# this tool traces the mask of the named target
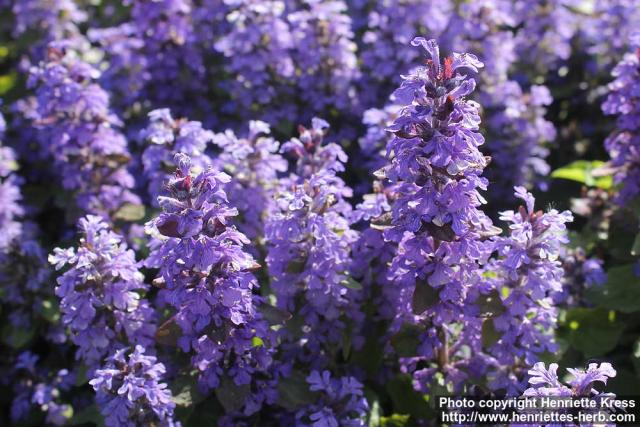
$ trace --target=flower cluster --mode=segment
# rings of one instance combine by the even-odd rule
[[[37,240],[38,235],[37,230],[32,223],[26,222],[21,224],[22,229],[21,240],[15,239],[6,250],[0,253],[0,287],[2,291],[0,301],[5,308],[3,312],[14,331],[5,340],[12,346],[19,347],[19,343],[24,339],[24,334],[33,333],[36,325],[47,307],[53,307],[53,292],[48,286],[50,272],[47,266],[45,250],[41,247]],[[65,342],[64,332],[59,326],[51,325],[49,329],[46,325],[43,331],[51,342]]]
[[[231,129],[214,136],[214,143],[223,150],[215,161],[219,168],[226,171],[232,178],[226,189],[229,198],[230,204],[238,209],[240,215],[237,222],[238,228],[257,246],[259,237],[264,236],[263,225],[265,221],[264,217],[273,201],[273,195],[278,183],[278,174],[285,172],[288,168],[287,162],[278,152],[280,143],[270,136],[271,130],[267,123],[259,121],[250,121],[247,136],[239,138]]]
[[[181,119],[174,120],[169,109],[152,110],[148,115],[150,122],[148,126],[142,130],[140,136],[147,145],[142,154],[142,164],[145,176],[148,181],[148,195],[152,204],[157,205],[157,197],[164,193],[164,187],[176,167],[174,163],[174,157],[178,152],[190,156],[193,166],[204,170],[213,162],[207,154],[208,144],[214,140],[214,133],[203,128],[200,122]]]
[[[556,300],[570,306],[577,306],[586,305],[585,296],[585,292],[589,289],[595,287],[599,287],[605,284],[607,280],[607,275],[603,266],[603,260],[596,257],[588,257],[586,251],[581,247],[571,249],[567,248],[560,258],[564,272],[562,293],[556,297]]]
[[[95,371],[94,378],[88,382],[96,392],[96,400],[105,418],[105,425],[109,427],[146,425],[151,424],[165,427],[180,426],[173,421],[175,404],[172,400],[170,391],[162,380],[166,370],[165,366],[157,361],[156,357],[145,354],[145,349],[138,344],[127,356],[128,350],[125,348],[118,350],[112,355],[108,357],[104,366]]]
[[[361,152],[364,157],[361,165],[368,171],[374,171],[383,167],[386,163],[385,153],[387,144],[390,138],[390,135],[387,129],[394,121],[401,107],[392,103],[387,105],[382,109],[372,108],[365,111],[363,115],[363,124],[367,127],[366,134],[358,140]]]
[[[546,107],[553,101],[547,88],[540,85],[533,85],[526,91],[522,79],[514,78],[513,68],[521,57],[516,54],[522,35],[511,30],[518,25],[517,3],[487,0],[468,3],[461,7],[460,17],[463,30],[457,35],[453,43],[457,48],[475,52],[481,57],[493,59],[486,62],[486,68],[479,76],[478,99],[482,106],[488,138],[491,142],[486,149],[492,155],[492,165],[486,177],[493,183],[491,195],[500,200],[511,198],[513,186],[524,185],[531,187],[539,183],[541,177],[548,175],[549,168],[545,161],[549,152],[544,144],[554,140],[556,135],[553,125],[545,119]],[[551,35],[553,30],[548,29]]]
[[[14,173],[18,166],[15,153],[10,147],[3,146],[0,141],[0,202],[2,203],[3,209],[0,215],[0,227],[3,231],[0,237],[0,254],[5,254],[12,243],[22,232],[22,226],[19,218],[24,214],[24,210],[20,203],[21,201],[20,185],[21,181],[19,177]],[[5,129],[4,117],[0,113],[0,139],[2,139]]]
[[[143,100],[143,107],[157,108],[163,106],[171,107],[173,111],[186,116],[205,111],[209,108],[200,101],[207,88],[204,84],[206,72],[201,51],[198,47],[199,43],[191,17],[193,6],[191,0],[130,0],[131,7],[130,20],[117,27],[91,32],[91,38],[101,44],[107,52],[110,63],[108,81],[118,84],[113,87],[118,93],[118,105],[123,109],[129,107],[132,102]]]
[[[59,426],[65,425],[73,414],[73,409],[70,404],[62,403],[60,397],[61,392],[69,390],[75,382],[75,376],[66,369],[62,369],[52,375],[45,369],[38,365],[39,357],[28,350],[19,354],[15,361],[15,370],[20,376],[19,380],[14,379],[13,390],[14,396],[11,408],[11,418],[14,423],[25,419],[34,406],[40,407],[46,414],[44,421],[48,424]]]
[[[523,396],[532,397],[581,398],[589,398],[596,402],[605,399],[615,398],[615,394],[602,392],[594,388],[594,384],[598,383],[607,384],[608,379],[615,377],[617,373],[610,363],[589,363],[587,370],[568,368],[571,377],[565,385],[559,380],[557,372],[559,364],[551,363],[548,370],[543,362],[538,362],[528,371],[530,387],[524,391]],[[601,402],[594,407],[585,407],[580,409],[581,413],[603,416],[608,413],[612,413],[615,409],[608,407]],[[565,416],[571,409],[560,409],[559,413]],[[598,424],[584,424],[591,427]]]
[[[494,375],[493,384],[495,388],[509,387],[508,373],[503,367],[517,365],[516,360],[522,360],[528,365],[534,363],[542,353],[556,351],[557,347],[552,338],[552,331],[556,326],[557,313],[554,304],[554,299],[562,290],[563,269],[559,259],[564,244],[568,242],[565,224],[573,219],[570,211],[559,212],[554,209],[544,212],[534,210],[534,197],[522,187],[516,187],[515,196],[526,203],[519,210],[502,212],[500,219],[509,223],[510,235],[493,239],[499,256],[486,266],[484,275],[490,278],[492,296],[496,301],[486,305],[491,307],[491,313],[484,321],[483,330],[495,330],[498,338],[492,338],[485,346],[487,351],[497,362],[498,373]]]
[[[221,427],[263,425],[310,426],[427,425],[431,412],[428,403],[438,395],[603,397],[599,385],[616,374],[609,363],[592,364],[563,384],[552,361],[607,356],[630,381],[611,381],[611,390],[621,394],[638,373],[637,358],[627,357],[637,341],[639,301],[633,284],[640,275],[637,203],[640,198],[640,11],[635,0],[380,0],[0,0],[0,203],[0,383],[10,394],[0,400],[0,424],[49,425],[82,424],[177,426],[218,423]]]
[[[35,64],[46,58],[47,45],[53,41],[77,39],[80,32],[78,26],[87,21],[89,15],[72,0],[25,0],[23,1],[11,1],[11,12],[14,16],[13,29],[14,36],[19,37],[30,33],[40,34],[40,38],[29,49],[28,58],[23,58],[25,68],[30,64]]]
[[[616,371],[610,363],[590,363],[587,370],[569,368],[568,370],[572,377],[568,382],[568,386],[560,382],[557,372],[558,364],[554,363],[550,364],[548,370],[543,362],[538,362],[527,372],[530,376],[529,381],[531,387],[524,391],[524,396],[547,396],[570,397],[588,397],[613,395],[600,392],[594,389],[594,383],[602,383],[606,385],[608,379],[616,376]]]
[[[81,236],[78,248],[56,249],[49,257],[49,261],[58,270],[69,267],[57,280],[58,284],[54,292],[60,299],[60,310],[62,314],[62,323],[70,329],[72,342],[78,347],[77,358],[81,360],[91,369],[95,369],[113,350],[131,343],[150,344],[155,328],[153,324],[154,314],[147,300],[141,298],[138,292],[145,290],[144,277],[139,271],[134,252],[127,248],[121,237],[109,229],[109,225],[99,217],[89,215],[79,220],[78,225]]]
[[[248,386],[254,377],[267,369],[270,363],[269,336],[268,326],[257,310],[262,300],[252,293],[259,286],[251,271],[259,267],[243,247],[248,241],[246,237],[229,224],[238,211],[228,205],[223,185],[230,181],[230,176],[209,168],[193,176],[189,157],[179,153],[175,159],[179,169],[167,185],[169,195],[159,197],[159,203],[164,212],[148,224],[149,231],[156,234],[152,243],[152,253],[145,263],[160,270],[155,283],[162,288],[162,297],[176,312],[169,322],[177,325],[182,332],[175,343],[184,351],[192,354],[192,366],[199,371],[201,384],[208,389],[219,387],[222,381],[229,376],[237,386]]]
[[[260,105],[272,105],[269,110],[257,116],[273,124],[296,114],[295,106],[286,101],[292,97],[292,88],[291,81],[295,75],[295,68],[292,56],[293,41],[290,28],[285,14],[286,2],[279,0],[260,1],[256,0],[225,0],[224,4],[228,7],[226,19],[231,27],[228,32],[215,42],[215,49],[230,59],[226,67],[233,78],[220,84],[231,93],[232,99],[226,108],[233,111],[242,111],[243,115],[250,111],[258,109]]]
[[[385,99],[400,82],[398,76],[407,72],[414,67],[420,57],[419,52],[410,45],[413,38],[418,34],[426,33],[435,38],[445,34],[453,13],[453,2],[446,0],[434,2],[393,0],[382,2],[352,2],[356,5],[361,5],[356,11],[355,26],[363,32],[360,43],[363,73],[360,84],[363,88],[363,95],[366,106],[377,105],[380,99]]]
[[[518,35],[518,47],[519,55],[526,57],[529,64],[543,69],[552,67],[556,62],[568,59],[571,53],[571,40],[578,28],[579,17],[571,12],[571,8],[579,8],[580,2],[575,0],[527,1],[523,0],[515,2],[514,12],[518,18],[518,23],[522,28]]]
[[[611,157],[612,166],[618,169],[614,178],[622,187],[618,195],[618,201],[622,204],[627,204],[640,195],[640,167],[638,167],[640,160],[640,105],[637,94],[640,90],[640,33],[636,32],[631,39],[632,45],[636,48],[635,52],[626,54],[624,58],[616,67],[613,72],[615,79],[609,86],[609,94],[602,107],[605,113],[618,116],[616,130],[605,140],[605,145]]]
[[[627,42],[634,31],[634,27],[640,20],[640,11],[633,0],[602,0],[594,3],[594,13],[587,21],[587,25],[581,26],[581,31],[585,33],[589,53],[597,58],[594,62],[603,69],[607,68],[619,61],[627,50]]]
[[[331,426],[364,427],[366,414],[369,408],[362,389],[362,384],[352,377],[332,378],[330,371],[312,371],[306,380],[309,385],[309,390],[317,394],[315,402],[299,410],[295,415],[295,425],[304,426]]]
[[[308,121],[314,114],[327,114],[332,106],[348,112],[356,112],[357,97],[355,83],[359,77],[356,51],[350,19],[345,2],[339,0],[325,1],[311,0],[289,1],[225,0],[227,21],[230,27],[215,43],[215,49],[229,59],[224,69],[233,77],[219,85],[231,94],[231,99],[224,109],[230,112],[244,114],[275,124],[290,120],[295,116],[298,123]],[[266,104],[272,108],[265,109]]]
[[[294,55],[296,68],[302,72],[295,83],[302,95],[300,100],[306,105],[314,105],[313,114],[320,113],[328,114],[330,108],[336,108],[346,114],[352,111],[357,112],[357,101],[354,84],[359,77],[359,71],[357,67],[356,46],[353,40],[350,17],[346,14],[348,5],[342,0],[321,1],[317,0],[300,0],[300,9],[290,14],[288,18],[291,26],[295,50]],[[305,122],[311,118],[308,113],[299,117],[300,122]]]
[[[545,107],[551,103],[552,99],[548,89],[544,86],[533,85],[528,93],[523,93],[522,88],[514,81],[509,80],[494,87],[492,92],[481,97],[484,106],[489,112],[487,128],[492,142],[490,150],[495,167],[488,176],[490,181],[498,184],[493,190],[493,195],[498,198],[507,196],[507,186],[536,186],[545,188],[542,179],[550,174],[550,168],[546,160],[550,150],[544,144],[554,140],[556,136],[556,131],[553,125],[544,118],[546,111]]]
[[[131,191],[135,181],[126,168],[130,158],[126,139],[119,131],[120,121],[109,109],[109,95],[95,81],[99,76],[99,71],[72,52],[51,45],[47,60],[31,70],[29,86],[36,90],[36,102],[29,114],[36,129],[40,149],[55,163],[57,175],[64,188],[75,193],[77,206],[82,212],[99,215],[108,218],[126,203],[139,204],[139,198]]]
[[[265,234],[268,250],[267,261],[272,279],[271,285],[280,308],[300,315],[302,324],[287,339],[293,341],[293,351],[302,357],[311,357],[320,364],[327,351],[336,351],[336,347],[327,345],[339,343],[346,326],[344,315],[347,311],[352,322],[357,320],[357,294],[354,290],[348,272],[351,261],[350,248],[357,238],[357,233],[351,229],[349,221],[352,206],[346,201],[352,192],[336,174],[344,169],[345,154],[336,143],[322,144],[328,125],[325,121],[315,118],[310,129],[300,127],[300,136],[284,144],[282,149],[297,158],[295,173],[288,178],[282,180],[275,196],[276,200],[265,226]]]
[[[420,354],[408,361],[410,370],[414,370],[420,360],[437,360],[439,367],[447,370],[450,381],[459,382],[461,378],[453,360],[465,339],[473,339],[472,329],[477,327],[478,320],[473,317],[465,319],[469,312],[464,307],[471,284],[479,280],[479,264],[489,256],[489,246],[483,242],[483,235],[494,232],[490,221],[479,208],[485,202],[479,191],[486,189],[487,181],[481,175],[487,161],[477,148],[485,141],[478,131],[479,119],[477,103],[464,99],[474,90],[475,82],[458,71],[467,68],[475,72],[483,65],[474,55],[455,53],[441,62],[436,41],[417,37],[412,44],[424,48],[431,58],[425,66],[413,70],[394,93],[395,99],[402,108],[389,130],[395,135],[386,148],[389,162],[379,173],[394,183],[391,223],[384,233],[385,239],[396,242],[398,246],[390,270],[394,285],[407,290],[396,294],[404,298],[396,303],[398,319],[425,324],[425,330],[418,350]],[[427,388],[435,372],[431,367],[415,374],[414,381],[421,388]],[[465,336],[460,336],[450,325],[454,322],[462,322]],[[448,343],[455,333],[458,346],[449,349]]]
[[[0,200],[3,204],[3,210],[0,214],[0,228],[2,232],[0,239],[0,302],[4,307],[4,312],[14,332],[10,334],[7,340],[11,346],[15,346],[19,340],[20,333],[26,333],[34,328],[34,319],[38,317],[44,304],[51,304],[51,293],[44,285],[50,275],[46,265],[46,253],[38,242],[38,230],[36,225],[28,220],[26,209],[22,204],[21,186],[24,180],[17,175],[18,164],[15,153],[11,148],[0,145]],[[0,139],[4,133],[4,119],[0,113]]]

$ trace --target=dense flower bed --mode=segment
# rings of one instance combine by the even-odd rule
[[[435,396],[605,396],[636,394],[640,373],[640,5],[636,0],[353,0],[0,0],[0,386],[0,425],[211,426],[419,426],[436,424]]]

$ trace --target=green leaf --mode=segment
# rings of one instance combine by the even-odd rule
[[[261,337],[255,336],[252,339],[252,347],[260,347],[264,346],[264,342]]]
[[[636,256],[640,255],[640,233],[638,233],[634,241],[631,251],[631,255]]]
[[[635,374],[633,370],[626,369],[622,367],[616,368],[617,374],[615,377],[607,381],[607,390],[613,391],[620,396],[633,396],[637,395],[638,389],[638,384],[640,384],[640,377]]]
[[[187,420],[182,424],[186,427],[209,427],[218,425],[218,419],[220,415],[224,413],[224,409],[220,405],[217,400],[212,397],[203,401],[196,405],[187,408],[179,407],[176,408],[176,419],[183,420]]]
[[[163,345],[172,346],[177,346],[177,342],[179,338],[182,334],[182,330],[176,322],[174,317],[171,317],[161,325],[157,329],[155,338],[158,343]]]
[[[69,425],[80,425],[87,424],[94,425],[100,427],[104,427],[104,420],[96,404],[93,404],[86,407],[82,410],[73,416],[69,421]]]
[[[483,348],[487,349],[497,343],[501,336],[501,334],[495,327],[493,319],[485,319],[482,326],[482,340]]]
[[[277,123],[274,130],[279,133],[283,135],[289,135],[294,132],[295,127],[294,123],[288,120],[284,119]]]
[[[281,379],[278,385],[278,405],[290,410],[295,410],[302,406],[315,402],[317,398],[317,393],[315,393],[310,390],[304,374],[298,371],[293,371],[289,377]]]
[[[118,220],[129,221],[137,221],[143,219],[145,216],[145,208],[143,205],[139,205],[131,203],[124,203],[118,210],[114,215],[114,219]]]
[[[87,377],[88,369],[86,365],[82,364],[81,364],[76,371],[75,386],[79,387],[87,384],[89,380]]]
[[[305,268],[307,260],[306,258],[302,259],[296,259],[292,260],[287,264],[286,271],[287,273],[296,274],[303,272]]]
[[[401,374],[390,380],[387,384],[386,388],[392,400],[395,413],[407,414],[416,420],[423,420],[432,419],[435,415],[434,410],[429,404],[423,395],[415,390],[412,385],[412,377],[406,374]]]
[[[258,309],[267,322],[272,325],[276,325],[283,324],[292,318],[291,313],[266,303],[264,303],[260,305],[259,304]]]
[[[38,310],[42,317],[48,321],[48,322],[56,324],[60,318],[60,313],[57,302],[52,299],[43,299],[38,306]]]
[[[17,75],[14,71],[12,73],[0,76],[0,96],[4,95],[8,92],[15,86],[17,79]]]
[[[424,330],[416,325],[405,324],[398,333],[391,337],[392,346],[400,357],[410,357],[415,356],[417,352],[417,348],[420,343],[420,336]]]
[[[640,339],[638,339],[634,344],[632,354],[631,356],[634,367],[637,375],[640,376]]]
[[[626,313],[631,313],[640,311],[640,278],[636,277],[633,264],[629,264],[610,268],[607,273],[607,281],[603,286],[590,288],[587,292],[587,298],[595,305],[608,309],[617,310]]]
[[[351,277],[348,276],[347,278],[343,279],[340,283],[341,285],[354,290],[360,290],[363,288],[362,285]]]
[[[504,307],[500,293],[496,288],[489,293],[485,295],[481,295],[477,300],[477,304],[480,310],[480,315],[483,317],[494,317],[499,315],[505,312],[506,308]],[[506,293],[505,297],[508,296],[509,288],[503,288],[501,292]]]
[[[368,375],[373,376],[380,371],[384,357],[383,347],[380,343],[380,337],[383,336],[383,332],[377,331],[381,328],[377,328],[378,330],[375,330],[368,334],[364,344],[361,349],[353,349],[350,362],[364,369]]]
[[[348,330],[344,330],[342,336],[342,355],[343,359],[347,360],[349,358],[351,351],[352,342],[351,341],[351,334]]]
[[[409,421],[410,417],[409,415],[401,414],[393,414],[388,417],[381,417],[380,422],[380,427],[404,427],[409,425]]]
[[[35,328],[31,328],[27,329],[23,328],[17,328],[11,325],[7,324],[3,327],[2,334],[3,342],[11,347],[15,349],[20,349],[24,347],[31,341],[35,334]]]
[[[582,353],[586,358],[593,357],[598,357],[603,355],[615,348],[623,332],[623,325],[615,321],[615,313],[605,309],[601,308],[592,309],[588,308],[575,308],[568,311],[565,320],[565,324],[569,326],[568,338],[571,346]]]
[[[630,263],[635,261],[634,257],[631,254],[636,236],[632,233],[629,232],[631,224],[631,222],[625,222],[630,218],[624,218],[619,215],[614,217],[610,224],[608,232],[608,237],[606,244],[611,257],[620,260],[621,263],[626,262]]]
[[[177,406],[188,407],[196,404],[204,400],[207,396],[200,393],[197,386],[197,379],[190,375],[184,375],[177,378],[171,385],[172,395],[172,399]]]
[[[593,187],[598,187],[604,189],[609,189],[613,186],[612,176],[594,177],[593,173],[594,170],[604,165],[604,162],[600,161],[595,161],[579,160],[571,163],[552,172],[551,176],[554,178],[565,179],[575,181]]]
[[[380,406],[378,401],[377,399],[372,402],[371,406],[371,410],[369,412],[367,416],[368,420],[368,427],[380,427]]]
[[[233,379],[227,376],[222,376],[219,385],[215,390],[215,394],[221,404],[227,412],[234,412],[240,410],[244,405],[246,398],[250,393],[250,385],[248,384],[238,386],[234,383]]]
[[[433,287],[425,282],[418,282],[416,284],[412,299],[412,309],[415,314],[420,314],[437,303],[439,299],[439,290]]]

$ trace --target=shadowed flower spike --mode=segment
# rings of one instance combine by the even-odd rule
[[[226,108],[239,111],[244,115],[259,105],[267,105],[272,106],[267,111],[260,111],[257,118],[273,123],[296,116],[297,108],[291,103],[285,101],[292,97],[294,88],[291,82],[294,78],[296,70],[292,56],[293,37],[286,13],[286,2],[279,0],[226,0],[222,2],[226,7],[226,21],[230,27],[214,44],[215,49],[229,59],[224,68],[235,78],[220,83],[231,95],[232,100]]]
[[[400,82],[399,75],[406,73],[416,64],[421,53],[411,45],[412,38],[423,31],[435,38],[444,39],[454,14],[454,2],[443,0],[435,2],[427,2],[419,0],[391,0],[382,2],[348,2],[354,11],[354,27],[363,33],[359,48],[359,55],[362,62],[362,71],[359,85],[361,89],[361,98],[366,108],[380,107],[380,100],[385,99]]]
[[[28,210],[22,206],[21,186],[24,180],[17,175],[18,164],[14,151],[0,142],[0,202],[3,208],[0,214],[0,297],[0,307],[5,325],[2,335],[2,346],[3,360],[0,364],[0,385],[10,388],[11,402],[10,418],[13,422],[18,423],[39,410],[46,414],[45,421],[53,425],[65,425],[73,412],[69,404],[61,403],[60,392],[69,388],[69,371],[65,369],[57,371],[48,369],[39,362],[40,357],[29,350],[16,352],[25,348],[25,337],[41,334],[42,342],[63,347],[66,337],[63,326],[48,321],[42,307],[53,306],[53,290],[50,286],[50,272],[47,265],[45,251],[38,242],[40,233],[36,225],[28,220]],[[4,136],[5,122],[0,113],[0,139]]]
[[[364,427],[367,412],[369,408],[362,389],[362,384],[352,377],[332,378],[329,371],[314,371],[306,379],[310,391],[316,392],[317,398],[315,402],[297,411],[296,416],[296,425],[308,427]]]
[[[96,400],[105,419],[105,425],[109,427],[151,425],[162,427],[179,427],[180,423],[173,421],[175,404],[172,399],[171,393],[166,384],[162,382],[166,370],[164,365],[158,362],[155,356],[145,355],[145,348],[137,344],[132,352],[125,348],[118,350],[106,360],[106,364],[95,372],[94,378],[88,382],[96,392]]]
[[[360,75],[356,53],[357,47],[353,40],[354,36],[351,26],[351,19],[347,12],[349,2],[338,0],[297,0],[293,2],[298,8],[287,16],[293,40],[293,58],[299,74],[296,85],[301,97],[301,104],[306,106],[297,117],[305,122],[312,118],[312,114],[325,115],[334,107],[346,115],[360,112],[354,84]]]
[[[278,183],[278,174],[285,172],[289,166],[286,161],[279,153],[280,143],[270,136],[271,130],[267,123],[259,121],[250,121],[247,137],[239,137],[231,130],[215,135],[214,142],[223,150],[216,160],[216,164],[230,174],[232,178],[231,182],[225,187],[230,200],[230,204],[238,209],[240,214],[237,223],[240,230],[256,245],[262,244],[258,240],[264,236],[263,226],[269,205],[273,203],[273,194]]]
[[[50,372],[40,360],[39,356],[28,350],[19,354],[16,359],[14,368],[19,377],[13,379],[13,401],[11,407],[11,420],[16,423],[28,420],[28,416],[37,413],[36,408],[47,414],[44,419],[47,425],[63,426],[68,424],[73,413],[73,409],[70,404],[61,402],[61,395],[71,389],[77,380],[75,376],[66,369]]]
[[[36,91],[36,103],[31,113],[41,149],[54,161],[56,172],[64,188],[75,193],[77,205],[82,212],[110,218],[126,203],[139,204],[139,198],[131,192],[135,181],[126,168],[130,158],[126,139],[117,129],[122,123],[109,109],[109,95],[95,82],[100,74],[98,70],[78,57],[75,52],[53,46],[49,48],[47,61],[32,69],[28,85]]]
[[[545,119],[546,109],[552,100],[549,90],[544,86],[532,85],[527,93],[518,82],[511,80],[498,82],[489,89],[485,89],[480,96],[480,100],[488,112],[487,125],[491,142],[490,146],[493,168],[488,176],[493,184],[491,194],[494,201],[512,200],[512,186],[525,186],[532,188],[546,189],[545,178],[550,174],[550,168],[545,159],[549,154],[548,143],[556,139],[556,131],[552,123]]]
[[[23,58],[22,66],[27,69],[28,65],[35,64],[46,58],[48,43],[62,40],[66,40],[72,43],[77,42],[82,43],[79,26],[87,21],[89,14],[73,0],[21,0],[17,1],[6,1],[11,4],[11,11],[14,17],[12,34],[17,37],[29,37],[28,58]],[[40,35],[37,39],[30,32]],[[0,7],[4,6],[0,1]]]
[[[203,54],[194,25],[194,2],[190,0],[127,0],[127,4],[131,6],[129,20],[117,26],[104,29],[93,29],[89,31],[90,38],[99,43],[106,53],[110,65],[104,80],[111,85],[110,89],[115,93],[115,100],[120,110],[126,110],[135,104],[142,105],[147,111],[159,107],[169,107],[175,114],[191,117],[196,114],[209,117],[210,106],[206,101],[207,86],[203,83],[208,80]]]
[[[518,55],[526,58],[526,62],[529,66],[538,68],[542,72],[569,59],[572,49],[571,41],[574,35],[579,28],[579,13],[573,13],[582,6],[580,0],[554,0],[540,1],[518,0],[513,3],[513,13],[517,20],[516,25],[522,26],[516,37]]]
[[[0,213],[0,229],[3,231],[0,234],[0,257],[8,251],[9,247],[12,243],[22,232],[22,226],[19,218],[24,214],[24,210],[20,203],[22,198],[20,190],[21,179],[14,173],[18,167],[16,156],[14,151],[10,148],[2,145],[1,139],[4,135],[5,125],[3,116],[0,113],[0,202],[3,207]]]
[[[608,85],[609,94],[602,106],[603,110],[606,114],[617,116],[616,129],[605,141],[605,146],[611,158],[611,164],[615,169],[614,181],[621,186],[617,198],[618,202],[623,205],[627,205],[640,195],[640,132],[640,102],[637,96],[640,92],[640,32],[635,32],[631,37],[630,42],[634,51],[626,54],[623,59],[613,70],[614,81]]]
[[[314,364],[322,365],[331,348],[340,342],[348,320],[355,322],[361,317],[358,312],[358,291],[350,288],[351,279],[348,272],[351,261],[350,249],[357,237],[357,232],[350,228],[349,220],[352,208],[347,200],[353,192],[336,173],[344,170],[344,162],[348,159],[341,147],[335,143],[323,144],[324,137],[328,129],[328,122],[315,118],[310,129],[300,126],[300,136],[284,144],[281,150],[296,157],[296,172],[287,179],[283,179],[275,195],[276,199],[265,226],[268,253],[266,258],[272,280],[271,284],[280,308],[299,315],[303,323],[302,331],[304,339],[295,338],[297,333],[289,334],[285,331],[286,346],[298,357],[312,359]]]

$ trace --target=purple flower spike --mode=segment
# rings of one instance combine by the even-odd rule
[[[155,425],[163,427],[179,427],[180,423],[173,421],[175,404],[172,399],[171,392],[162,380],[166,371],[165,366],[157,361],[156,357],[145,354],[145,348],[138,344],[133,351],[128,354],[127,348],[120,349],[106,359],[106,364],[101,368],[95,371],[93,379],[88,382],[95,389],[97,402],[105,419],[105,423],[107,427],[150,425]]]
[[[268,325],[257,311],[262,299],[252,292],[259,285],[251,272],[259,266],[244,249],[249,240],[231,225],[237,213],[236,209],[229,206],[224,188],[231,178],[226,174],[210,168],[195,174],[191,171],[191,162],[188,156],[180,153],[175,156],[174,162],[179,168],[167,185],[168,195],[157,198],[164,212],[147,224],[148,231],[154,235],[151,245],[152,251],[146,262],[147,267],[159,268],[158,278],[154,282],[162,289],[159,297],[173,307],[174,314],[167,323],[177,325],[182,332],[175,343],[185,352],[190,353],[192,366],[198,371],[201,384],[206,389],[215,389],[227,378],[232,379],[235,386],[247,388],[268,369],[271,362]],[[257,411],[269,393],[257,386],[259,392],[248,394],[242,404],[247,412]]]
[[[296,425],[310,427],[336,427],[340,426],[351,427],[364,427],[366,415],[369,409],[367,401],[364,397],[361,383],[352,377],[332,378],[330,371],[312,371],[306,380],[309,385],[309,389],[318,395],[315,403],[302,408],[295,413]]]
[[[247,137],[237,137],[233,131],[228,130],[215,136],[213,142],[224,150],[217,159],[216,163],[222,169],[226,170],[233,178],[226,188],[231,204],[239,210],[238,228],[258,246],[264,243],[259,241],[264,235],[263,224],[269,207],[273,202],[273,196],[278,183],[278,174],[285,172],[288,167],[286,160],[278,153],[281,144],[269,135],[271,131],[267,123],[259,121],[250,121]]]
[[[487,187],[487,180],[481,176],[487,160],[478,149],[485,141],[479,131],[479,105],[465,98],[475,89],[475,81],[460,71],[466,69],[476,70],[483,65],[475,56],[461,54],[446,58],[440,63],[436,42],[417,38],[414,44],[422,45],[431,56],[422,67],[415,68],[409,75],[403,76],[403,81],[393,96],[400,109],[388,130],[394,135],[387,145],[387,165],[376,172],[376,176],[390,180],[387,192],[391,197],[391,216],[383,221],[384,239],[396,249],[388,271],[389,286],[395,289],[386,293],[397,299],[389,304],[395,308],[394,329],[404,322],[416,323],[423,326],[416,357],[401,361],[407,371],[414,373],[414,385],[421,390],[428,389],[434,370],[430,368],[414,372],[419,362],[436,363],[455,386],[460,386],[464,376],[457,366],[465,357],[456,351],[466,344],[475,349],[478,344],[473,332],[483,322],[467,308],[467,298],[480,278],[480,265],[491,253],[491,245],[485,238],[496,233],[490,221],[479,208],[486,202],[479,192]],[[458,322],[461,326],[453,328],[449,325]],[[449,342],[457,342],[457,346],[449,347]]]
[[[610,363],[590,363],[587,370],[569,368],[568,371],[573,377],[568,382],[568,386],[561,383],[558,379],[557,371],[558,365],[554,363],[550,364],[548,370],[543,362],[538,362],[528,372],[531,377],[529,380],[531,387],[524,391],[524,396],[548,396],[571,397],[594,397],[609,396],[614,397],[614,395],[597,391],[593,387],[593,382],[600,382],[606,385],[608,379],[616,376],[616,372]]]
[[[145,176],[148,181],[148,194],[152,202],[157,205],[157,198],[164,193],[164,187],[171,175],[170,171],[175,170],[174,158],[176,154],[181,153],[188,155],[193,163],[194,167],[205,169],[212,164],[212,160],[206,153],[208,149],[208,144],[214,140],[214,133],[203,128],[200,122],[173,118],[169,109],[152,110],[148,115],[150,123],[140,134],[141,138],[146,142],[147,146],[142,155],[142,162]]]
[[[615,80],[609,84],[609,94],[602,106],[603,110],[606,114],[617,116],[616,129],[605,141],[605,146],[611,158],[611,164],[616,170],[614,181],[622,187],[618,193],[617,200],[621,205],[627,205],[640,195],[640,132],[640,103],[638,95],[640,91],[640,37],[636,36],[631,41],[634,52],[627,53],[622,61],[614,68],[613,75]]]
[[[79,220],[78,228],[82,234],[77,248],[55,249],[53,254],[49,255],[49,262],[58,270],[69,267],[57,280],[56,294],[59,298],[63,324],[71,330],[71,339],[78,348],[76,356],[91,369],[96,369],[106,355],[119,348],[132,344],[148,345],[153,342],[154,326],[154,313],[147,300],[140,297],[139,292],[147,289],[132,250],[128,249],[121,236],[110,230],[108,224],[99,217],[90,215]]]
[[[341,147],[334,143],[323,144],[328,125],[323,119],[313,119],[311,128],[300,127],[300,136],[284,144],[282,150],[296,158],[296,172],[287,179],[282,179],[275,193],[275,200],[265,226],[268,253],[266,258],[272,280],[272,286],[280,308],[296,314],[303,319],[302,339],[296,338],[296,333],[286,336],[287,346],[297,357],[314,359],[312,363],[322,365],[329,349],[339,343],[346,326],[347,319],[355,323],[361,318],[359,311],[359,290],[350,289],[352,279],[349,275],[351,259],[351,247],[357,238],[357,232],[350,227],[351,206],[347,200],[353,192],[336,173],[343,171],[347,157]]]
[[[100,74],[96,68],[78,58],[76,53],[54,46],[50,46],[47,61],[32,69],[28,85],[36,91],[36,101],[31,114],[41,148],[54,163],[56,172],[62,182],[62,186],[75,194],[78,207],[82,212],[110,218],[126,203],[139,204],[139,199],[131,190],[134,185],[134,179],[126,169],[130,156],[125,138],[118,130],[121,121],[109,110],[109,95],[95,82]]]

